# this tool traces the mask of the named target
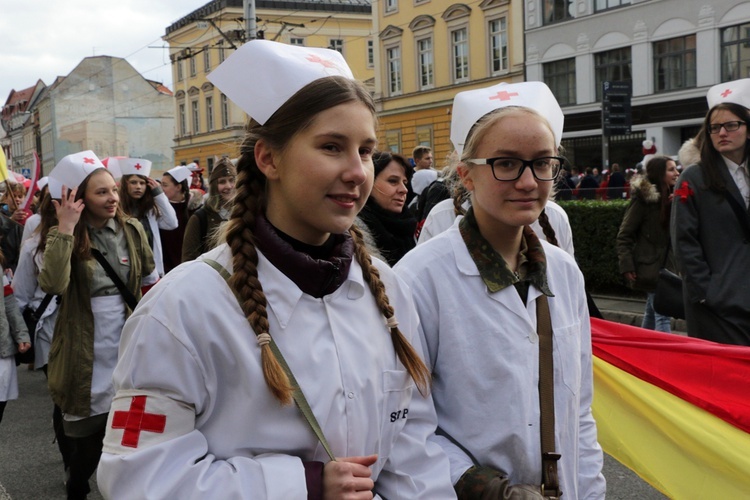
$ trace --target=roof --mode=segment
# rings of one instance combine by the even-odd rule
[[[255,9],[271,9],[301,11],[342,12],[370,14],[372,9],[370,0],[255,0]],[[212,14],[228,8],[238,8],[243,9],[243,0],[213,0],[167,27],[166,34],[171,33],[197,20],[206,18]]]

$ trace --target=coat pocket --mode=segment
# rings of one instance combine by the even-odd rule
[[[378,460],[384,464],[390,453],[391,449],[399,434],[404,427],[409,416],[410,405],[415,385],[407,370],[385,370],[383,374],[383,407],[379,455]]]
[[[561,378],[564,385],[572,394],[576,395],[579,393],[581,384],[581,326],[579,321],[573,324],[565,327],[553,327],[554,349],[554,371],[556,379]],[[560,386],[555,383],[556,390]]]

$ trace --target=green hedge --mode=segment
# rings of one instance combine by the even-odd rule
[[[618,260],[616,250],[616,236],[630,200],[599,201],[589,200],[557,202],[568,214],[572,230],[576,259],[585,277],[587,289],[593,293],[636,295],[637,293],[627,287],[618,269]]]

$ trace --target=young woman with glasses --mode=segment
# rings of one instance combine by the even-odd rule
[[[564,161],[558,154],[563,118],[560,108],[545,84],[526,81],[459,93],[454,100],[451,138],[456,149],[458,175],[471,197],[471,206],[463,218],[446,231],[412,250],[394,268],[411,288],[416,303],[433,378],[433,395],[438,416],[438,440],[451,460],[451,477],[459,498],[519,498],[522,491],[534,498],[562,493],[568,498],[604,498],[605,482],[601,473],[603,456],[596,437],[596,426],[590,410],[592,394],[592,364],[589,319],[583,277],[574,260],[564,251],[539,239],[529,226],[538,219]],[[553,331],[552,382],[554,398],[540,398],[540,336],[545,336],[544,319],[548,317]],[[543,426],[554,435],[554,452],[562,456],[556,463],[559,483],[542,474],[541,414],[554,417],[554,424]],[[553,402],[554,411],[541,412],[541,404]],[[554,455],[546,454],[546,461],[554,461]],[[544,314],[544,304],[548,304],[549,314]]]
[[[750,288],[744,271],[750,268],[750,218],[747,213],[750,202],[750,178],[748,174],[748,158],[750,154],[750,133],[747,128],[750,121],[750,78],[716,85],[709,90],[707,97],[709,108],[702,127],[694,143],[699,150],[700,161],[686,168],[678,179],[674,193],[671,226],[672,241],[678,268],[682,276],[688,335],[727,344],[750,345]]]

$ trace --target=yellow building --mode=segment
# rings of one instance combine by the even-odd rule
[[[175,159],[177,164],[199,160],[200,165],[211,171],[215,157],[226,155],[236,158],[243,135],[247,116],[207,80],[206,76],[238,47],[244,42],[245,34],[243,0],[214,0],[170,25],[163,39],[170,45],[175,99]],[[341,51],[357,79],[374,84],[374,53],[370,4],[368,0],[295,0],[289,1],[255,0],[257,37],[305,46],[332,48]]]
[[[436,167],[442,167],[452,148],[449,138],[452,100],[457,92],[488,86],[502,81],[517,82],[524,80],[524,42],[523,5],[521,0],[488,0],[454,4],[439,0],[383,0],[373,3],[374,31],[379,34],[376,49],[379,70],[375,76],[375,94],[380,120],[380,148],[409,156],[416,145],[432,146]]]

